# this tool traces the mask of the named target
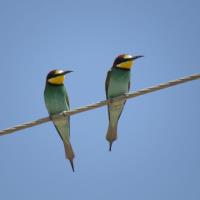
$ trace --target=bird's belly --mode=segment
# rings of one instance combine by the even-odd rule
[[[52,114],[56,114],[64,111],[69,110],[69,107],[67,106],[66,101],[64,97],[56,96],[58,95],[52,95],[52,93],[50,97],[47,96],[45,99],[45,102],[49,113]]]
[[[108,97],[111,98],[118,96],[123,95],[123,94],[128,92],[128,83],[129,85],[128,81],[125,81],[121,82],[116,80],[112,80],[109,86],[108,91]]]
[[[117,102],[113,102],[113,103],[109,105],[109,113],[110,119],[109,117],[111,125],[114,126],[117,122],[124,107],[125,100],[123,101]]]

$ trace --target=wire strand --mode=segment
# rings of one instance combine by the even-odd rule
[[[199,74],[195,74],[188,76],[184,77],[174,80],[164,83],[154,86],[139,90],[135,92],[131,93],[127,93],[122,96],[116,97],[111,99],[100,101],[96,103],[77,108],[73,110],[63,112],[53,116],[55,118],[62,116],[69,116],[77,114],[83,112],[95,109],[106,105],[113,102],[121,101],[127,99],[133,98],[149,93],[157,91],[163,89],[167,88],[180,84],[194,80],[199,79],[200,77],[200,72]],[[5,135],[11,133],[38,125],[44,123],[51,121],[51,118],[49,117],[44,117],[46,118],[41,118],[37,120],[18,125],[13,127],[1,130],[0,131],[0,136],[3,135]]]

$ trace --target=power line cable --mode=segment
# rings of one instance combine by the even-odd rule
[[[127,99],[134,98],[142,95],[160,90],[174,86],[180,84],[194,80],[199,79],[200,77],[200,72],[199,74],[195,74],[188,76],[184,77],[174,80],[164,83],[154,86],[139,90],[135,92],[131,93],[123,94],[125,95],[117,97],[107,100],[99,101],[99,102],[81,107],[69,111],[65,111],[54,116],[54,118],[56,117],[60,118],[59,117],[63,115],[65,116],[69,116],[83,112],[95,109],[106,105],[113,102],[121,101]],[[46,118],[41,118],[37,120],[18,125],[13,127],[1,130],[0,131],[0,136],[15,132],[20,130],[32,127],[44,123],[51,121],[51,117],[44,117]]]

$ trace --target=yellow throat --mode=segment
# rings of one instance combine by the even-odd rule
[[[119,64],[116,65],[116,67],[123,69],[131,69],[132,66],[134,62],[132,61],[134,60],[128,60],[130,61],[123,62]]]
[[[48,79],[48,82],[52,84],[59,85],[64,83],[64,78],[66,77],[62,74],[60,74],[64,71],[60,70],[57,70],[55,73],[55,75],[58,75],[55,77],[51,77],[53,78]]]
[[[49,83],[59,85],[64,83],[64,75],[62,75],[60,76],[54,77],[48,80]]]

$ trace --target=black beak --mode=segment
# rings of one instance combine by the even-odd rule
[[[137,55],[139,56],[135,56],[131,59],[134,60],[135,60],[139,58],[144,57],[143,55]]]
[[[136,59],[144,57],[145,56],[140,55],[142,56],[133,56],[132,60],[136,60]]]
[[[63,71],[65,72],[61,73],[61,75],[65,75],[74,71]]]

